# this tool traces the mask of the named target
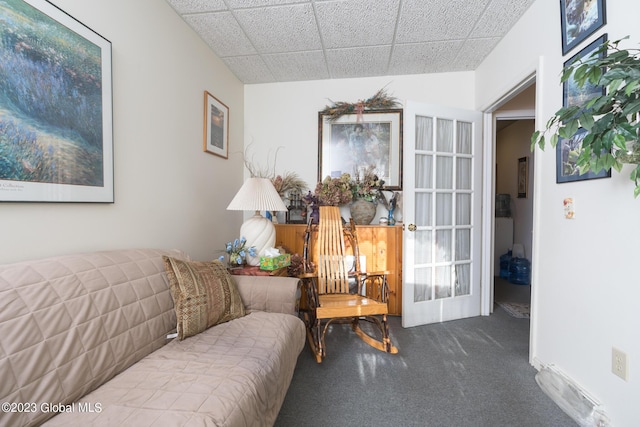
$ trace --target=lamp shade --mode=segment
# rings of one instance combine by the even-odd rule
[[[287,211],[287,208],[270,180],[266,178],[261,178],[253,177],[246,180],[227,208],[227,210],[264,211]]]
[[[242,236],[244,236],[249,247],[254,246],[258,255],[257,257],[247,257],[249,265],[259,265],[259,257],[264,255],[265,250],[273,247],[276,239],[275,232],[275,228],[272,222],[266,218],[260,215],[260,211],[286,211],[287,208],[270,180],[266,178],[258,178],[252,177],[245,182],[227,207],[227,210],[238,210],[255,211],[255,215],[244,222],[240,230]]]

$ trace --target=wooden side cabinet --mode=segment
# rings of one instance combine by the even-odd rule
[[[390,272],[388,277],[389,291],[389,313],[393,315],[401,315],[402,301],[402,225],[393,226],[379,225],[362,225],[357,227],[358,238],[360,249],[360,254],[366,257],[366,267],[368,271],[375,271],[386,270]],[[303,254],[306,225],[302,224],[275,224],[276,232],[276,246],[283,246],[293,253]]]

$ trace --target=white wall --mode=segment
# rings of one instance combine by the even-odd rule
[[[237,235],[242,215],[224,209],[242,183],[242,160],[240,156],[243,142],[243,86],[210,50],[163,0],[52,0],[55,5],[111,41],[113,52],[113,84],[115,191],[115,204],[80,204],[0,203],[0,263],[66,253],[128,247],[181,248],[197,259],[213,259],[224,243]],[[230,107],[230,156],[228,160],[202,152],[204,93],[206,89]]]
[[[245,140],[249,159],[265,167],[268,161],[272,168],[275,162],[275,174],[281,174],[286,171],[296,172],[313,189],[318,181],[318,113],[333,102],[355,102],[369,98],[385,86],[389,95],[395,96],[402,104],[408,99],[447,106],[472,109],[474,105],[473,73],[469,72],[424,75],[380,77],[250,85],[245,87]],[[386,216],[386,210],[379,204],[377,217]],[[402,220],[402,213],[399,207],[397,219]],[[283,147],[278,151],[276,163],[275,156],[278,147]]]
[[[633,426],[638,424],[638,403],[640,399],[640,346],[637,311],[640,289],[637,285],[637,259],[636,240],[640,233],[640,201],[633,198],[633,184],[628,178],[629,166],[619,174],[614,171],[612,178],[556,185],[555,150],[535,151],[535,200],[534,247],[532,327],[532,359],[537,364],[553,364],[602,402],[614,426]],[[563,58],[561,52],[561,46],[558,2],[538,0],[477,71],[476,90],[478,108],[483,108],[492,104],[533,70],[541,57],[543,66],[537,77],[537,121],[539,129],[562,104],[562,92],[559,77],[563,62],[605,31],[614,40],[630,34],[631,40],[626,46],[637,47],[640,36],[637,18],[640,14],[640,3],[634,0],[610,0],[606,2],[608,25]],[[630,364],[630,379],[626,382],[611,374],[611,349],[613,345],[628,353]],[[564,219],[562,202],[565,197],[574,197],[577,216],[572,220]]]

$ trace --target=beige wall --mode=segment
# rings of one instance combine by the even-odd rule
[[[532,261],[533,195],[533,182],[534,158],[530,151],[530,137],[534,130],[534,120],[519,120],[496,134],[496,169],[497,173],[496,188],[496,194],[509,194],[511,198],[511,214],[514,221],[514,238],[513,243],[518,243],[523,245],[526,258]],[[528,189],[526,198],[518,198],[518,160],[523,157],[528,159]]]
[[[242,183],[242,161],[239,155],[243,142],[243,86],[163,0],[53,0],[54,4],[113,43],[113,93],[115,204],[0,203],[0,264],[23,259],[83,251],[128,247],[181,248],[200,260],[213,258],[225,242],[237,235],[241,221],[241,214],[224,209]],[[230,160],[202,152],[204,90],[211,92],[230,107]]]

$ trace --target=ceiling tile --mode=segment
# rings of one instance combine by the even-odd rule
[[[467,39],[462,45],[457,56],[456,61],[459,70],[475,70],[489,52],[491,52],[500,39],[498,36],[493,38],[479,39]]]
[[[204,12],[223,11],[228,9],[223,0],[167,0],[170,5],[178,12],[181,14],[195,13],[200,12]]]
[[[245,8],[249,8],[269,6],[278,6],[284,3],[308,3],[309,0],[254,0],[226,0],[226,1],[230,8],[238,9]]]
[[[413,74],[429,72],[440,72],[446,70],[447,65],[453,62],[462,44],[462,41],[441,41],[443,42],[423,43],[396,45],[393,50],[389,70],[389,74]]]
[[[191,15],[184,16],[185,21],[197,32],[214,51],[220,57],[254,54],[257,52],[240,27],[232,16],[230,12],[220,12],[214,13]]]
[[[248,56],[230,57],[223,60],[229,68],[243,83],[251,84],[275,82],[276,80],[262,58],[257,55]]]
[[[401,43],[426,41],[462,39],[466,37],[474,26],[477,19],[484,9],[489,0],[437,0],[426,3],[422,0],[406,0],[402,4],[397,30],[396,41]]]
[[[377,76],[386,75],[391,51],[391,45],[386,46],[381,46],[361,48],[333,49],[327,51],[326,55],[331,78],[348,78]]]
[[[317,51],[298,52],[277,54],[264,55],[265,62],[272,72],[277,81],[295,81],[327,79],[329,75],[322,50]]]
[[[236,11],[236,16],[240,24],[255,47],[262,53],[274,53],[322,49],[313,10],[310,4],[302,4],[300,5],[292,5],[254,9],[241,9]]]
[[[166,0],[174,9],[208,44],[238,78],[246,83],[259,83],[316,79],[345,78],[471,70],[475,69],[536,0],[264,0]]]
[[[318,17],[318,23],[322,36],[323,44],[326,49],[391,44],[394,36],[399,0],[383,0],[372,2],[365,0],[349,0],[347,1],[336,1],[316,3],[315,9]]]

